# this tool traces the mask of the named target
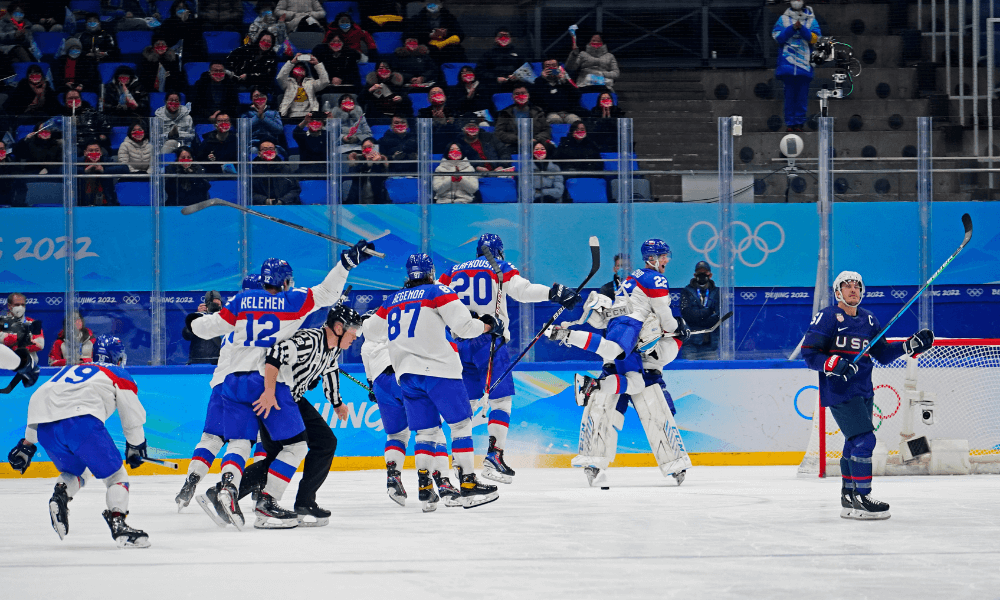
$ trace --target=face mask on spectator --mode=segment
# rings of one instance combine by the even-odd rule
[[[166,104],[167,109],[171,112],[175,112],[179,109],[180,105],[180,101],[168,101]]]
[[[394,132],[400,133],[404,133],[407,131],[408,127],[407,123],[403,122],[405,123],[400,123],[392,124],[392,128]]]
[[[300,67],[298,68],[294,68],[292,71],[293,76],[297,77],[298,78],[304,78],[306,73],[305,69]]]
[[[474,125],[470,125],[463,128],[465,134],[469,137],[476,137],[479,132],[479,127]]]
[[[42,75],[39,73],[34,73],[30,75],[29,74],[28,79],[29,81],[34,84],[40,83],[42,79]]]
[[[529,96],[525,93],[520,94],[515,94],[513,97],[515,103],[521,105],[527,104]]]
[[[269,19],[273,16],[273,12],[270,10],[266,10],[261,13],[262,18]]]
[[[221,82],[225,77],[225,72],[210,72],[210,76],[213,80],[217,82]]]
[[[463,157],[461,151],[457,150],[451,150],[448,154],[448,158],[451,160],[459,160]]]
[[[134,140],[139,141],[143,140],[145,133],[143,129],[137,129],[132,131],[130,135]]]
[[[585,138],[587,134],[588,133],[584,130],[578,130],[573,132],[573,137],[581,140]]]
[[[339,41],[334,41],[329,44],[330,49],[334,52],[339,52],[341,51],[343,47],[343,43]]]
[[[99,29],[100,27],[100,23],[95,21],[88,21],[86,26],[88,30],[95,31]]]
[[[366,157],[372,155],[374,152],[374,146],[368,145],[362,147],[362,154],[366,156]]]
[[[187,164],[192,162],[192,158],[188,156],[183,157],[179,158],[177,160],[178,163]]]
[[[474,81],[476,77],[474,73],[470,72],[466,72],[461,75],[462,82],[463,81],[467,83],[470,83]]]
[[[538,149],[533,152],[533,154],[534,158],[538,160],[543,160],[547,155],[547,154],[546,150],[542,149]]]
[[[346,100],[341,103],[341,108],[346,112],[352,111],[355,107],[355,103],[351,100]]]
[[[408,40],[405,42],[405,46],[408,50],[413,51],[417,50],[417,49],[419,45],[417,41],[415,40]]]
[[[158,44],[153,47],[155,53],[159,55],[163,55],[168,49],[167,45],[165,44]]]
[[[444,93],[435,93],[430,96],[430,102],[434,104],[443,104],[446,99]]]
[[[0,160],[5,160],[7,153],[6,149],[0,148]]]
[[[101,152],[89,152],[84,155],[90,162],[99,162],[101,156]]]
[[[589,45],[593,48],[600,48],[604,46],[603,42],[589,42],[591,43]]]
[[[434,13],[439,11],[440,7],[438,4],[434,3],[430,3],[426,5],[426,7],[428,11]]]
[[[41,139],[43,140],[47,140],[51,138],[51,132],[46,130],[43,130],[38,132],[37,136]]]
[[[66,105],[71,108],[78,108],[82,105],[81,99],[77,98],[70,98],[66,100]]]
[[[180,18],[184,18],[188,15],[188,10],[185,8],[178,8],[176,11],[176,15]]]
[[[265,39],[260,41],[259,44],[260,49],[264,51],[269,51],[272,46],[272,44],[270,40]]]
[[[508,46],[511,42],[511,36],[501,35],[496,38],[497,43],[502,47]]]
[[[308,123],[307,126],[309,130],[315,132],[321,130],[323,127],[323,123],[318,120],[313,120]]]
[[[126,85],[129,83],[130,77],[127,75],[122,75],[118,77],[118,82],[121,84]]]
[[[73,48],[75,49],[71,49],[68,53],[68,56],[73,59],[74,59],[78,58],[81,54],[81,50],[79,49]]]
[[[703,272],[695,273],[695,278],[699,285],[706,285],[710,278],[708,274]]]
[[[606,97],[601,99],[600,103],[602,107],[610,107],[614,104],[612,98]]]
[[[276,150],[272,149],[261,150],[261,155],[264,159],[269,161],[274,159],[277,155]]]
[[[252,100],[253,104],[258,107],[265,106],[267,103],[267,98],[265,97],[259,97]]]
[[[338,25],[341,30],[346,32],[346,31],[350,30],[351,26],[352,25],[348,22],[342,22],[338,24]]]
[[[378,77],[382,79],[388,79],[391,74],[391,70],[387,68],[378,68],[377,71]]]
[[[231,123],[227,121],[228,122],[217,122],[216,127],[218,131],[222,132],[226,132],[230,131],[231,127]]]

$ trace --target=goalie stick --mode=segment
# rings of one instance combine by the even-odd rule
[[[709,333],[716,331],[722,324],[733,316],[733,311],[730,311],[723,316],[711,327],[706,329],[690,331],[690,335],[693,335]],[[670,337],[676,337],[678,336],[677,332],[673,332],[669,333],[663,333],[659,338],[650,341],[638,348],[640,352],[645,352],[653,348],[658,343],[660,339]]]
[[[335,243],[347,246],[355,245],[346,241],[302,226],[228,201],[218,198],[213,198],[182,208],[181,214],[185,215],[189,215],[212,206],[223,206],[235,209],[295,229],[299,231],[319,237]],[[366,249],[364,253],[380,258],[386,258],[384,253]]]
[[[561,306],[538,332],[517,358],[508,368],[486,391],[487,394],[509,375],[536,342],[542,337],[544,333],[555,321],[562,313],[565,309]],[[578,295],[600,268],[600,250],[599,241],[596,236],[590,236],[589,242],[592,258],[592,266],[590,272],[581,284],[575,290]]]
[[[491,251],[488,247],[484,246],[482,250],[491,267],[496,274],[498,279],[498,286],[494,318],[498,321],[500,313],[500,304],[502,295],[503,275],[502,271]],[[491,344],[485,386],[487,398],[491,387],[493,366],[496,348],[497,336],[491,336]]]
[[[882,338],[891,326],[920,296],[943,271],[958,255],[972,238],[973,226],[970,215],[967,213],[961,217],[965,231],[963,240],[961,244],[943,264],[896,314],[889,322],[862,351],[855,356],[852,363],[857,363],[860,358],[868,353],[878,340]]]

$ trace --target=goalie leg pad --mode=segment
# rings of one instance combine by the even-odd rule
[[[571,459],[571,465],[577,467],[595,467],[599,469],[606,469],[616,456],[618,433],[624,425],[624,415],[616,410],[617,393],[608,389],[596,389],[592,394],[582,417],[579,444],[579,455]]]
[[[686,452],[681,436],[659,385],[652,385],[647,387],[639,394],[632,396],[632,400],[649,442],[652,451],[662,474],[668,476],[684,471],[692,466],[690,459]]]

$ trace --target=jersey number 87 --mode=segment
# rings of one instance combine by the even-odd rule
[[[402,322],[404,314],[413,314],[409,319],[409,325],[406,336],[410,338],[414,337],[415,330],[421,307],[421,302],[413,302],[408,304],[402,309],[398,306],[394,307],[389,311],[387,320],[388,324],[388,337],[390,341],[397,339],[405,326]]]

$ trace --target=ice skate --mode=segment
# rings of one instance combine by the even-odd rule
[[[195,494],[197,484],[200,482],[201,478],[197,473],[190,473],[187,477],[180,491],[175,498],[178,512],[189,505]]]
[[[418,485],[419,493],[418,497],[419,501],[423,503],[422,512],[432,512],[436,510],[437,504],[440,499],[434,488],[429,471],[424,468],[418,471]]]
[[[433,471],[432,476],[437,487],[438,493],[443,500],[446,507],[462,507],[461,496],[461,492],[451,484],[450,479],[439,472],[441,471]]]
[[[148,548],[150,544],[148,536],[144,531],[132,528],[125,521],[126,515],[118,512],[113,513],[109,510],[104,510],[103,515],[111,531],[112,538],[115,540],[119,548]]]
[[[317,527],[329,525],[329,518],[332,513],[328,510],[324,509],[314,503],[309,506],[296,506],[295,511],[298,516],[298,525],[304,527]]]
[[[890,518],[889,504],[873,499],[870,494],[853,494],[853,513],[850,517],[859,520],[881,520]]]
[[[61,540],[68,534],[68,502],[72,500],[67,493],[67,486],[63,483],[57,483],[54,487],[54,491],[52,496],[49,501],[49,509],[52,526],[55,531]]]
[[[686,470],[682,470],[682,471],[672,474],[672,476],[675,480],[678,486],[682,484],[686,477]]]
[[[463,507],[467,509],[490,503],[498,499],[498,494],[497,487],[493,485],[483,484],[478,481],[475,473],[463,474],[461,467],[458,469],[461,485],[461,496]]]
[[[256,503],[254,513],[256,517],[254,528],[261,529],[290,529],[298,526],[299,522],[299,516],[297,512],[289,511],[279,506],[276,500],[269,493],[262,492]]]
[[[511,483],[516,472],[505,463],[503,455],[503,449],[496,448],[496,436],[490,436],[488,453],[484,459],[482,477],[495,481],[507,484]]]
[[[400,471],[396,469],[396,464],[393,460],[386,464],[387,474],[387,491],[390,498],[395,502],[401,506],[405,506],[407,495],[402,483]]]
[[[842,509],[840,514],[841,518],[849,519],[854,518],[853,513],[853,502],[854,496],[853,492],[847,489],[842,489],[841,494],[841,501]]]
[[[205,494],[195,496],[194,500],[199,507],[201,507],[208,517],[214,521],[220,528],[224,528],[230,522],[224,516],[224,512],[217,504],[217,486],[213,486],[207,490]]]
[[[601,469],[595,466],[588,466],[584,468],[584,472],[587,477],[589,486],[594,487],[600,487],[603,489],[608,489],[608,479],[606,469]]]

